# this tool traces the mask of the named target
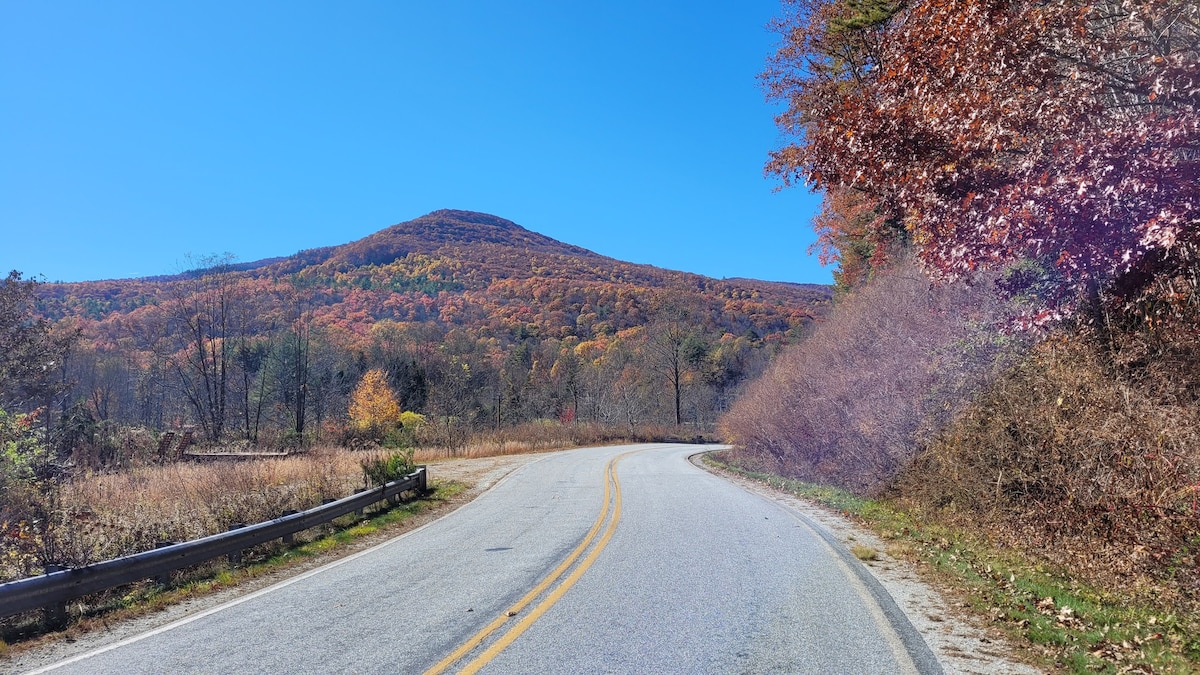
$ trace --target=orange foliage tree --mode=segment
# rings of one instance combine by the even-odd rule
[[[366,372],[352,394],[349,410],[349,416],[352,424],[358,429],[382,429],[396,426],[400,421],[402,412],[396,396],[387,383],[385,373],[379,369],[371,369]]]

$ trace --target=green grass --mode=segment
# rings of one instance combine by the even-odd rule
[[[375,533],[397,524],[401,523],[462,492],[468,486],[457,482],[434,482],[434,492],[423,499],[405,503],[389,509],[370,518],[355,521],[351,524],[315,541],[293,547],[270,558],[263,565],[276,566],[287,563],[296,558],[306,558],[326,553],[355,540]]]
[[[874,530],[898,551],[928,564],[965,596],[971,610],[999,624],[1044,667],[1079,673],[1153,672],[1158,673],[1191,673],[1200,671],[1200,618],[1127,601],[1118,589],[1100,589],[1085,584],[1064,570],[1052,569],[1020,551],[994,548],[985,542],[983,534],[919,521],[889,501],[865,499],[836,488],[738,469],[705,455],[706,463],[837,510]]]

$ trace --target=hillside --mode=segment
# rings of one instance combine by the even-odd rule
[[[645,315],[637,307],[665,293],[676,293],[712,304],[719,301],[729,329],[756,331],[761,336],[785,332],[806,322],[830,300],[828,287],[741,279],[720,280],[616,260],[531,232],[510,221],[492,215],[442,209],[341,246],[307,250],[285,258],[227,265],[228,269],[243,279],[290,280],[304,286],[328,291],[317,299],[333,313],[345,302],[370,305],[366,323],[385,319],[422,321],[446,304],[476,304],[493,318],[513,318],[507,309],[515,305],[527,316],[532,309],[541,333],[564,333],[562,320],[575,321],[590,308],[611,315],[605,303],[631,298],[613,322],[598,327],[600,332],[640,325]],[[41,288],[43,314],[54,319],[73,317],[102,320],[162,301],[175,289],[190,283],[198,270],[176,276],[46,285]],[[417,311],[410,303],[397,302],[396,293],[423,306]],[[588,338],[596,332],[583,327],[573,333]],[[554,313],[558,325],[547,323]]]
[[[586,420],[632,428],[645,424],[709,426],[749,378],[760,372],[779,346],[795,339],[830,302],[828,287],[737,279],[725,280],[623,262],[534,233],[510,221],[489,214],[444,210],[389,227],[352,243],[251,263],[230,262],[173,276],[38,286],[39,309],[46,317],[81,331],[81,340],[63,374],[70,387],[61,405],[89,421],[162,429],[195,423],[211,443],[239,437],[250,442],[291,443],[344,437],[349,396],[365,371],[383,369],[405,408],[444,418],[444,442],[454,443],[455,433],[544,419]]]

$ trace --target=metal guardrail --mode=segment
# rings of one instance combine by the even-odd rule
[[[76,568],[0,584],[0,618],[40,608],[53,609],[70,600],[100,591],[150,578],[163,576],[171,572],[222,556],[239,555],[242,550],[299,532],[385,500],[395,500],[402,492],[416,490],[423,492],[427,489],[427,469],[422,466],[404,478],[305,511],[195,540],[171,545],[149,551]]]

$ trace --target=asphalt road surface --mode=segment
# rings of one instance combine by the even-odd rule
[[[335,673],[941,673],[935,657],[885,592],[842,547],[799,514],[739,488],[690,464],[687,458],[705,447],[658,444],[584,449],[551,454],[516,471],[473,502],[440,519],[382,545],[167,626],[46,668],[57,673]]]

